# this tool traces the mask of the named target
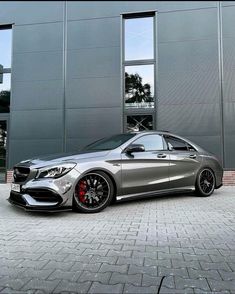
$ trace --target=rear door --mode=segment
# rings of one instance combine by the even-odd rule
[[[198,153],[195,148],[185,141],[180,139],[173,136],[163,135],[168,145],[170,152],[170,163],[169,170],[170,184],[170,188],[182,188],[195,186],[195,182],[197,173],[201,165],[202,159]]]
[[[145,148],[145,152],[135,152],[130,155],[122,152],[122,191],[124,195],[141,193],[167,189],[169,188],[169,167],[170,161],[169,152],[163,139],[161,135],[155,134],[146,134],[136,139],[132,144],[143,144]]]

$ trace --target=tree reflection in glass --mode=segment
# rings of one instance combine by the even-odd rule
[[[10,82],[11,74],[3,74],[3,82],[4,83],[0,84],[0,113],[6,113],[10,112]]]
[[[126,66],[125,69],[125,106],[128,108],[154,108],[154,86],[153,88],[154,81],[153,65],[141,65],[139,66]]]

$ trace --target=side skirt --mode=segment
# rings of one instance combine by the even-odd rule
[[[154,191],[141,193],[134,194],[122,195],[116,197],[117,201],[125,200],[128,199],[143,198],[148,197],[161,195],[184,192],[187,193],[195,191],[195,187],[193,186],[189,186],[182,188],[178,188],[163,190]]]

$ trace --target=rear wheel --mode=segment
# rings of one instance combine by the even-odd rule
[[[90,213],[94,213],[99,212],[109,205],[113,197],[114,193],[114,187],[112,182],[110,178],[106,173],[99,171],[95,172],[91,172],[83,176],[78,182],[75,188],[73,206],[74,206],[74,210],[82,212]]]
[[[200,196],[205,197],[209,196],[214,192],[215,186],[215,178],[214,174],[212,170],[208,168],[203,168],[199,173],[197,177],[196,184],[196,191],[199,197]]]

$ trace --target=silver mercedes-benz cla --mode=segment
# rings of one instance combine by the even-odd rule
[[[87,146],[75,154],[66,154],[32,159],[21,162],[14,166],[14,178],[9,198],[9,202],[29,210],[43,210],[50,211],[58,209],[73,209],[78,211],[91,213],[101,211],[110,204],[112,200],[119,200],[177,192],[183,193],[195,191],[197,196],[210,196],[214,190],[222,186],[223,169],[215,156],[188,140],[168,132],[160,131],[150,131],[146,132],[136,132],[116,135],[99,140]]]

